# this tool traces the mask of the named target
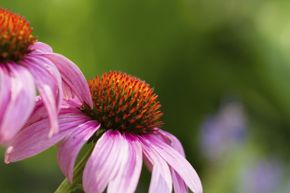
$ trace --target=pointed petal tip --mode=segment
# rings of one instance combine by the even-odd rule
[[[67,175],[69,176],[65,175],[65,178],[69,184],[73,184],[73,176]]]
[[[196,193],[203,193],[203,190],[201,186],[200,189],[196,191]],[[195,192],[194,192],[195,193]]]
[[[49,138],[53,137],[54,135],[58,133],[59,129],[58,127],[52,127],[49,132],[48,137]]]
[[[200,187],[199,188],[198,193],[203,193],[203,189],[201,181],[198,183],[200,183]]]
[[[73,177],[66,177],[69,184],[72,184],[73,182]]]
[[[6,164],[10,164],[11,162],[11,158],[10,160],[11,156],[10,156],[13,150],[13,146],[9,146],[11,147],[8,147],[5,154],[4,163]]]
[[[11,163],[9,159],[9,156],[5,156],[4,163],[6,164],[10,164]]]

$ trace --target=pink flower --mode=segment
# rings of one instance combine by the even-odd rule
[[[49,46],[36,40],[32,35],[32,30],[28,22],[22,17],[6,10],[0,8],[0,144],[5,144],[9,140],[23,127],[34,108],[35,104],[35,96],[40,95],[48,113],[50,125],[50,136],[58,131],[57,115],[63,98],[63,91],[66,97],[74,95],[85,101],[90,105],[89,91],[86,86],[86,82],[81,72],[76,65],[62,55],[55,54]]]
[[[86,103],[73,99],[64,101],[58,117],[59,127],[59,132],[50,138],[46,138],[49,119],[45,116],[46,112],[42,100],[38,101],[35,109],[28,123],[13,140],[7,150],[5,159],[6,163],[18,161],[35,155],[58,143],[58,160],[60,168],[69,181],[73,182],[73,169],[78,153],[85,143],[95,143],[94,148],[85,166],[83,174],[83,188],[86,193],[104,192],[106,188],[108,193],[129,193],[135,191],[139,180],[143,161],[152,173],[149,192],[154,193],[158,192],[171,193],[173,188],[176,193],[188,192],[188,188],[195,193],[202,193],[202,186],[199,178],[195,170],[185,158],[182,146],[178,139],[169,133],[160,129],[160,105],[151,87],[145,82],[124,73],[112,72],[105,74],[100,78],[89,81],[94,107],[89,107]],[[100,138],[97,137],[96,131],[104,132]]]

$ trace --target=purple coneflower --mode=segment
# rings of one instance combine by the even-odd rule
[[[23,17],[0,8],[0,144],[4,144],[16,134],[25,124],[35,105],[35,96],[39,94],[42,98],[43,102],[46,107],[50,121],[50,136],[58,131],[57,114],[60,107],[64,92],[66,96],[74,95],[81,97],[81,93],[87,93],[90,91],[85,89],[86,81],[78,67],[65,57],[61,55],[53,53],[52,49],[47,45],[36,40],[32,33],[32,29],[27,21]],[[90,106],[90,99],[86,98],[85,100]],[[84,96],[88,97],[89,95]]]
[[[96,143],[94,148],[85,166],[83,174],[83,188],[86,193],[104,192],[107,187],[107,192],[116,193],[129,193],[135,191],[139,180],[143,161],[152,173],[149,192],[154,193],[158,192],[167,193],[172,192],[172,186],[176,193],[188,192],[188,188],[195,193],[202,193],[202,188],[200,180],[194,169],[185,158],[182,146],[178,139],[169,133],[159,129],[161,125],[160,118],[162,114],[160,110],[160,105],[152,89],[147,83],[127,74],[118,72],[106,73],[100,78],[89,81],[94,107],[89,107],[85,102],[81,103],[76,100],[65,100],[59,114],[59,132],[50,138],[47,138],[48,119],[44,116],[45,112],[41,99],[38,103],[31,118],[25,128],[21,130],[11,143],[6,153],[6,163],[22,160],[40,152],[59,142],[58,159],[60,168],[69,181],[73,182],[73,169],[78,153],[84,144],[90,142]],[[96,132],[103,132],[102,136],[98,138]]]

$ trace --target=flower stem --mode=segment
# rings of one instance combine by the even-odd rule
[[[56,193],[69,193],[73,192],[78,189],[78,187],[74,185],[69,183],[67,180],[68,179],[64,179],[60,185],[55,192]]]
[[[65,178],[59,186],[55,192],[56,193],[71,193],[77,190],[78,189],[82,189],[82,185],[81,187],[82,181],[82,176],[83,170],[88,159],[93,149],[94,145],[90,144],[88,145],[90,146],[88,149],[85,154],[82,158],[78,163],[74,169],[74,173],[73,182],[71,183]]]
[[[101,136],[104,132],[104,129],[100,128],[95,134],[95,140],[89,140],[89,142],[87,144],[88,147],[85,153],[78,163],[77,164],[74,169],[73,182],[71,183],[65,178],[54,193],[71,193],[79,189],[82,189],[82,176],[85,165],[91,154],[95,145],[97,139],[101,137]]]

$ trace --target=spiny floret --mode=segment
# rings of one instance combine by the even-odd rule
[[[119,72],[110,72],[108,73],[104,73],[99,79],[98,75],[95,79],[89,81],[89,84],[95,108],[94,113],[95,118],[100,121],[103,126],[107,129],[115,129],[124,132],[142,134],[153,132],[155,128],[159,127],[163,124],[160,120],[162,113],[160,110],[161,105],[157,100],[158,96],[154,92],[150,85],[143,81],[133,76]]]
[[[0,8],[0,62],[14,61],[16,62],[23,58],[23,56],[29,52],[28,47],[36,41],[32,34],[32,29],[30,26],[29,22],[23,17],[8,11],[4,9]]]

